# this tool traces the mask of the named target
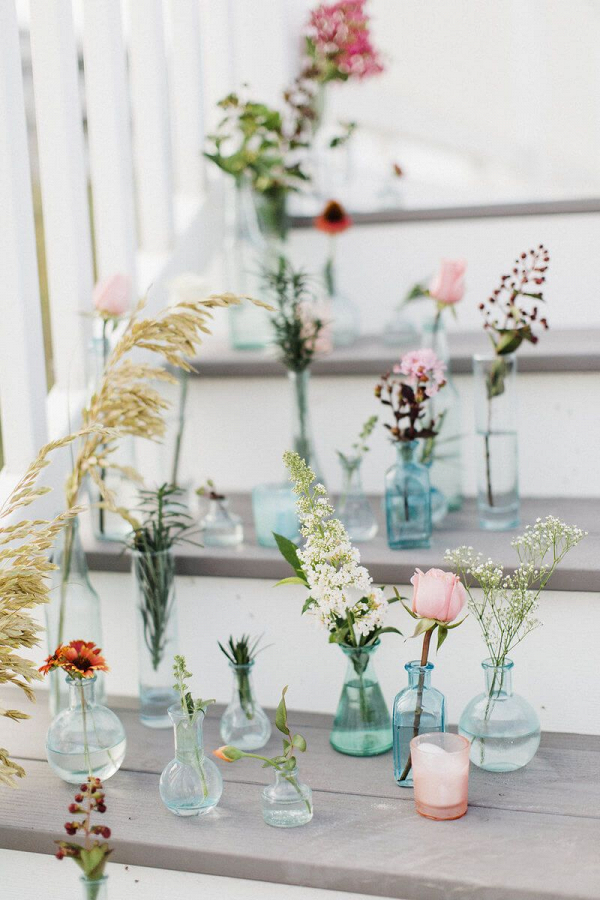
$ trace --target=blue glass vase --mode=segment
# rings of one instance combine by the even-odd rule
[[[392,747],[391,718],[374,669],[372,658],[379,644],[379,640],[367,647],[353,647],[345,645],[340,646],[348,660],[347,671],[330,738],[331,745],[339,752],[355,756],[372,756],[387,752]]]
[[[259,545],[267,547],[277,547],[273,533],[280,534],[295,543],[299,543],[300,537],[299,525],[296,507],[296,497],[289,482],[260,484],[252,490],[252,508],[256,539]]]
[[[512,690],[512,670],[514,663],[507,657],[502,665],[496,665],[492,659],[485,659],[482,664],[485,673],[486,689],[470,701],[460,718],[459,733],[471,741],[470,759],[478,767],[491,772],[510,772],[527,765],[536,754],[540,741],[540,722],[536,712],[527,701]]]
[[[399,442],[395,445],[397,454],[396,463],[387,470],[385,477],[385,503],[388,544],[391,549],[426,548],[430,546],[432,526],[430,481],[428,469],[415,459],[419,442],[415,440],[410,442]]]
[[[431,686],[431,673],[435,666],[429,662],[423,667],[419,660],[406,663],[405,668],[408,673],[408,686],[398,693],[393,703],[393,731],[394,777],[397,784],[404,787],[412,787],[413,782],[410,764],[410,741],[420,734],[443,732],[445,728],[445,699],[442,693]]]

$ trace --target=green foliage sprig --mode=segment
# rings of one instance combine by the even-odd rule
[[[301,372],[309,368],[317,349],[317,341],[325,323],[312,312],[313,295],[309,289],[309,276],[303,270],[295,270],[291,264],[284,256],[280,256],[275,267],[264,272],[264,284],[276,303],[276,312],[271,319],[275,335],[274,342],[279,349],[281,362],[291,371]]]
[[[352,444],[351,453],[345,454],[338,450],[336,451],[342,465],[347,472],[351,473],[358,467],[366,454],[370,449],[367,442],[373,432],[378,420],[378,416],[374,415],[367,419],[362,428],[357,440]]]
[[[218,642],[219,647],[232,666],[236,667],[235,677],[237,681],[240,704],[248,720],[253,719],[255,710],[250,682],[250,668],[255,658],[265,647],[258,649],[262,635],[252,641],[249,635],[243,635],[240,639],[236,640],[230,635],[227,648]]]
[[[206,713],[208,706],[215,703],[215,699],[206,700],[193,698],[185,679],[189,679],[193,676],[187,669],[185,658],[181,655],[174,656],[174,664],[173,668],[175,679],[174,688],[179,695],[182,710],[188,717],[191,724],[199,712]]]

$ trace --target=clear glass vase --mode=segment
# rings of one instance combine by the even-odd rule
[[[292,447],[306,462],[313,470],[317,476],[317,481],[322,481],[321,472],[315,449],[310,418],[309,396],[310,370],[305,368],[302,372],[289,371],[288,376],[292,393]]]
[[[282,251],[282,245],[286,240],[289,228],[289,219],[287,213],[287,190],[276,188],[266,192],[253,191],[253,198],[260,231],[266,240],[272,245],[272,249]]]
[[[140,720],[146,727],[165,728],[170,726],[168,711],[177,696],[173,686],[173,657],[178,652],[175,594],[175,563],[172,550],[154,552],[132,551],[132,561],[138,622],[139,679],[140,703]]]
[[[203,744],[203,729],[204,713],[197,711],[191,718],[182,708],[180,704],[175,704],[169,708],[169,716],[174,727],[175,745],[175,758],[168,763],[161,774],[159,788],[161,798],[166,807],[174,814],[183,817],[188,817],[206,814],[218,804],[223,790],[223,780],[220,772],[215,763],[205,756]]]
[[[362,487],[361,473],[362,457],[355,456],[353,457],[340,457],[343,474],[343,484],[342,493],[337,506],[337,513],[340,520],[345,526],[350,538],[354,542],[364,542],[372,540],[378,532],[378,525],[371,505]]]
[[[503,665],[496,665],[492,659],[485,659],[482,664],[485,674],[485,691],[472,699],[462,713],[459,724],[459,733],[471,742],[470,760],[478,767],[491,772],[509,772],[521,768],[529,763],[537,751],[540,741],[540,723],[537,713],[527,701],[512,690],[512,670],[514,663],[506,658]]]
[[[379,640],[370,646],[357,648],[344,645],[340,645],[343,652],[348,659],[347,670],[330,737],[331,744],[339,752],[354,756],[372,756],[387,752],[392,746],[391,718],[374,669],[373,656],[379,644]]]
[[[394,701],[393,708],[394,777],[397,784],[404,787],[412,787],[413,781],[410,759],[410,741],[421,734],[441,732],[445,731],[445,699],[442,693],[431,686],[431,673],[435,666],[429,662],[423,667],[419,661],[411,661],[404,666],[408,674],[408,686],[398,693]]]
[[[83,900],[107,900],[108,896],[108,891],[107,887],[108,881],[108,876],[104,875],[94,879],[83,876],[80,879],[83,889]]]
[[[422,462],[431,461],[430,479],[433,492],[438,491],[445,499],[448,511],[456,511],[461,509],[463,501],[462,478],[463,474],[461,448],[462,436],[462,427],[460,398],[451,373],[449,351],[446,330],[440,315],[424,325],[421,340],[421,347],[432,349],[446,365],[446,386],[428,401],[428,411],[436,421],[438,433],[432,440],[422,442]],[[444,519],[432,512],[434,524],[439,524]],[[440,504],[432,498],[432,511]]]
[[[104,781],[111,777],[122,765],[126,749],[126,736],[121,722],[111,710],[96,701],[95,694],[96,677],[75,680],[67,675],[65,679],[69,694],[69,706],[53,718],[47,733],[46,748],[49,765],[62,780],[72,784],[83,782],[91,775]]]
[[[296,497],[293,493],[291,485],[287,482],[281,483],[268,483],[256,486],[252,492],[252,507],[256,538],[259,545],[267,547],[277,547],[273,534],[277,533],[296,543],[300,541],[299,523],[296,508]]]
[[[426,548],[430,546],[432,526],[431,495],[428,468],[416,460],[418,441],[395,443],[397,460],[387,471],[385,477],[385,503],[388,544],[391,549]]]
[[[223,547],[230,547],[237,546],[243,542],[244,536],[243,526],[241,517],[229,510],[229,501],[223,497],[214,498],[210,497],[207,514],[201,519],[200,526],[202,532],[201,541],[204,546]]]
[[[474,396],[475,400],[477,469],[478,477],[477,500],[480,527],[487,530],[507,530],[519,526],[520,508],[518,478],[517,399],[516,375],[517,367],[516,355],[512,354],[503,356],[483,355],[474,357]]]
[[[331,321],[330,331],[333,347],[345,347],[352,346],[356,341],[360,332],[360,316],[357,306],[345,295],[338,290],[335,267],[334,246],[335,236],[331,236],[332,241],[330,255],[326,263],[324,277],[327,296],[328,315]]]
[[[253,683],[252,672],[254,665],[254,661],[244,665],[229,664],[233,674],[233,691],[231,701],[222,715],[220,726],[221,739],[227,744],[233,745],[244,751],[252,751],[264,747],[271,735],[271,724],[266,714],[256,700]]]
[[[90,582],[86,558],[81,541],[79,521],[75,518],[69,521],[58,535],[51,553],[51,562],[57,567],[51,574],[49,597],[50,601],[45,607],[46,630],[48,655],[53,654],[59,644],[67,644],[73,640],[93,641],[97,647],[102,647],[102,633],[100,599]],[[68,706],[69,692],[59,669],[49,673],[50,685],[49,697],[51,715],[55,715]],[[104,675],[100,673],[97,677],[96,698],[102,703],[106,696]]]
[[[264,821],[269,825],[276,827],[295,827],[307,824],[313,816],[312,790],[300,780],[297,766],[289,771],[274,770],[274,783],[265,787],[262,793],[262,808]]]
[[[262,270],[273,262],[274,257],[267,242],[261,233],[250,183],[245,179],[240,179],[232,196],[228,198],[226,209],[226,220],[225,262],[227,289],[235,293],[248,295],[259,300],[265,291],[262,281]],[[253,350],[265,348],[272,341],[272,329],[268,312],[247,302],[230,309],[230,339],[233,349]]]

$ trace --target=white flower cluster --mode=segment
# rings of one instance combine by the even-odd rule
[[[359,551],[352,546],[345,528],[339,520],[331,517],[333,512],[325,487],[318,483],[313,486],[315,474],[297,453],[289,452],[283,456],[294,484],[293,491],[298,496],[297,507],[301,524],[301,533],[305,539],[305,545],[298,555],[308,582],[312,601],[306,612],[316,617],[330,632],[334,632],[351,617],[355,636],[367,637],[374,630],[383,626],[388,604],[381,590],[373,587],[371,577],[365,567],[360,565]]]

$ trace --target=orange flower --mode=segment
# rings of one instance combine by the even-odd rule
[[[101,649],[96,647],[94,642],[87,642],[79,640],[75,640],[66,645],[59,645],[53,655],[49,656],[39,670],[44,675],[57,668],[61,668],[71,676],[82,679],[94,677],[96,671],[110,671],[101,653]]]
[[[240,759],[246,755],[236,747],[229,745],[225,745],[213,751],[213,754],[223,761],[230,763]]]
[[[322,213],[314,221],[315,227],[324,232],[330,234],[336,234],[341,233],[346,230],[353,224],[352,219],[346,212],[343,206],[335,200],[329,200]]]

